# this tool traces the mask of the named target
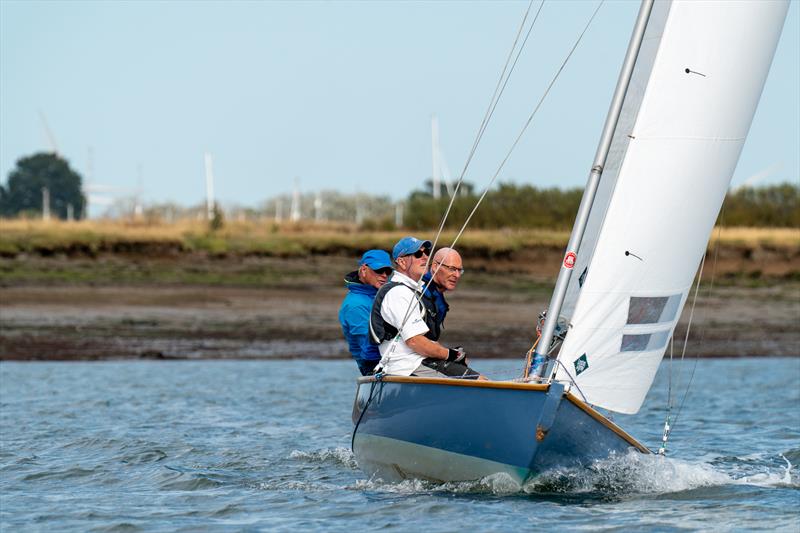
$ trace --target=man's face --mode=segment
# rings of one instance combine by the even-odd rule
[[[452,252],[440,261],[434,260],[431,264],[431,270],[434,274],[433,279],[443,290],[451,291],[455,289],[463,273],[463,264],[460,255],[456,252]]]
[[[378,289],[386,283],[392,271],[391,267],[387,267],[375,270],[366,265],[361,265],[360,270],[361,278],[364,283],[370,285],[375,288]]]
[[[425,272],[428,258],[430,252],[430,248],[423,247],[413,254],[402,256],[398,259],[398,264],[407,276],[415,280],[419,280]]]

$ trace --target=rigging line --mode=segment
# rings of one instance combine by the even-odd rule
[[[670,416],[673,403],[672,394],[672,380],[673,370],[674,348],[674,335],[672,335],[670,339],[670,354],[669,361],[668,384],[668,391],[667,414],[667,419]]]
[[[433,247],[435,248],[463,181],[468,168],[497,105],[515,65],[541,10],[544,0],[540,7],[512,65],[509,71],[509,64],[522,34],[534,0],[530,0],[511,48],[509,52],[492,96],[475,138],[456,185],[433,242]]]
[[[704,269],[706,256],[704,252],[699,270],[691,308],[683,345],[680,361],[682,364],[684,361],[686,352],[692,324],[693,324],[693,318],[697,299]],[[680,371],[678,377],[677,382],[680,383],[681,379],[682,371]]]
[[[673,361],[674,355],[674,331],[673,334],[670,338],[670,347],[668,374],[668,393],[665,417],[661,445],[658,451],[659,455],[665,455],[667,443],[671,429],[670,425],[672,408],[673,404],[672,391]]]
[[[542,0],[531,24],[521,45],[515,57],[511,67],[498,96],[491,108],[491,112],[489,116],[493,116],[495,110],[499,102],[500,96],[504,91],[525,46],[530,36],[545,2]],[[483,124],[479,133],[477,141],[480,141],[488,125],[488,120]]]
[[[527,120],[511,147],[479,199],[465,221],[461,229],[451,245],[453,248],[461,236],[493,184],[532,121],[547,96],[571,57],[605,1],[601,0],[583,30],[567,55],[528,119]]]
[[[542,1],[533,21],[523,41],[513,62],[511,61],[531,10],[534,0],[530,0],[529,4],[524,15],[510,50],[481,124],[457,183],[432,244],[431,252],[435,249],[450,213],[467,170],[483,135],[509,79],[542,8],[545,0]],[[415,280],[420,287],[420,292],[415,291],[415,299],[419,304],[430,282],[420,284],[421,280]],[[411,300],[406,310],[400,329],[404,326],[409,317],[413,301]],[[431,253],[426,261],[425,269],[427,273],[432,257]],[[398,337],[394,338],[388,353],[393,352]],[[431,281],[441,267],[441,264],[432,275]],[[512,66],[509,71],[510,62]]]
[[[601,0],[598,4],[585,26],[557,71],[515,140],[485,189],[449,247],[454,248],[480,205],[488,193],[493,184],[532,121],[579,44],[605,1]],[[456,197],[458,189],[463,181],[464,173],[477,145],[477,139],[466,165],[460,177],[439,228],[433,246],[437,243]],[[420,294],[416,296],[418,303],[433,278],[434,273],[427,284],[423,284]],[[410,301],[403,323],[407,320],[411,306]],[[426,264],[426,271],[431,259],[430,255]],[[395,348],[393,343],[391,349]]]
[[[711,277],[708,290],[706,292],[706,299],[710,296],[714,286],[719,251],[721,239],[721,234],[724,223],[724,205],[720,218],[721,222],[717,234],[717,241],[715,247],[714,262],[713,260]],[[673,424],[673,429],[677,422],[686,400],[693,380],[699,359],[699,357],[695,357],[693,367],[688,382],[679,406]],[[700,339],[698,345],[701,346],[704,340],[706,328],[704,327],[701,331]]]
[[[560,359],[556,359],[556,361],[562,368],[568,377],[570,381],[575,387],[582,397],[584,402],[590,405],[590,403],[578,385],[575,378],[571,375],[568,369]]]
[[[505,88],[507,82],[513,70],[513,66],[506,76],[509,64],[516,48],[533,4],[534,0],[530,0],[529,4],[524,15],[516,36],[509,52],[486,111],[480,125],[474,141],[459,177],[453,196],[455,197],[459,187],[461,184],[479,143],[497,104]],[[524,45],[527,40],[527,35],[517,55],[517,59]],[[512,64],[516,65],[516,58]],[[530,29],[535,23],[535,18]],[[543,6],[544,0],[541,1]],[[538,19],[538,11],[536,17]]]
[[[585,26],[562,63],[531,114],[514,142],[470,214],[467,218],[450,247],[454,247],[466,228],[472,217],[488,192],[531,122],[579,44],[605,1],[601,0],[598,4]],[[455,188],[432,245],[433,250],[440,237],[447,219],[451,210],[468,166],[471,161],[481,137],[479,133],[472,148]],[[532,4],[531,0],[514,44],[507,60],[506,65],[511,57],[524,27],[524,22],[527,18]],[[430,283],[430,281],[426,284],[422,284],[420,293],[415,295],[415,299],[420,302],[422,296]],[[492,115],[493,108],[491,103],[483,122],[488,122]],[[409,303],[401,328],[407,320],[411,309],[412,302]],[[426,272],[431,260],[431,255],[426,262]],[[393,350],[397,338],[396,336],[390,349]],[[498,86],[502,80],[502,74]]]
[[[357,431],[364,416],[372,401],[373,397],[374,390],[377,384],[382,381],[383,373],[379,373],[375,375],[375,379],[372,383],[370,389],[369,395],[367,400],[354,427],[351,439],[351,452],[355,451],[354,450],[354,441]],[[356,398],[356,403],[358,400]]]

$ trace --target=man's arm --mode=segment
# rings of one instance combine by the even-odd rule
[[[369,324],[371,311],[371,307],[366,305],[360,305],[354,306],[351,333],[357,341],[361,349],[361,358],[368,360],[379,360],[381,357],[377,345],[371,344],[370,339]]]
[[[449,349],[436,342],[429,339],[423,335],[418,335],[405,340],[406,344],[415,352],[421,356],[446,360],[449,354]]]
[[[381,307],[381,312],[385,320],[400,329],[403,340],[414,352],[424,357],[446,360],[459,361],[464,359],[463,352],[458,352],[447,348],[437,342],[431,340],[424,336],[428,332],[428,328],[419,310],[419,305],[413,292],[407,287],[395,287],[388,292]],[[390,306],[389,302],[391,298],[395,300]]]

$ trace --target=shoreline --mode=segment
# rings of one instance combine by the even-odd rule
[[[337,318],[338,308],[345,293],[341,277],[354,268],[354,259],[333,256],[282,259],[272,258],[226,259],[197,257],[180,259],[114,257],[98,260],[50,259],[0,259],[0,360],[192,360],[349,359]],[[488,272],[477,259],[464,258],[468,271],[457,290],[448,296],[451,307],[441,341],[446,345],[463,345],[472,358],[523,358],[534,339],[537,316],[548,304],[553,278],[542,270],[552,268],[546,260],[493,265],[498,269]],[[800,281],[738,278],[720,285],[723,275],[717,272],[717,283],[708,294],[709,284],[701,286],[686,357],[800,357]],[[688,303],[675,334],[674,354],[680,354],[690,307]],[[26,278],[12,275],[23,271],[34,274]]]

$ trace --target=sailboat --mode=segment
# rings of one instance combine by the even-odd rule
[[[582,465],[631,450],[653,453],[600,411],[635,414],[644,401],[688,297],[756,109],[785,19],[789,2],[756,0],[712,1],[644,0],[641,5],[610,108],[527,379],[514,381],[475,381],[382,375],[359,378],[353,410],[353,450],[359,466],[366,473],[389,481],[410,478],[444,481],[474,480],[502,472],[521,483],[553,467]]]

